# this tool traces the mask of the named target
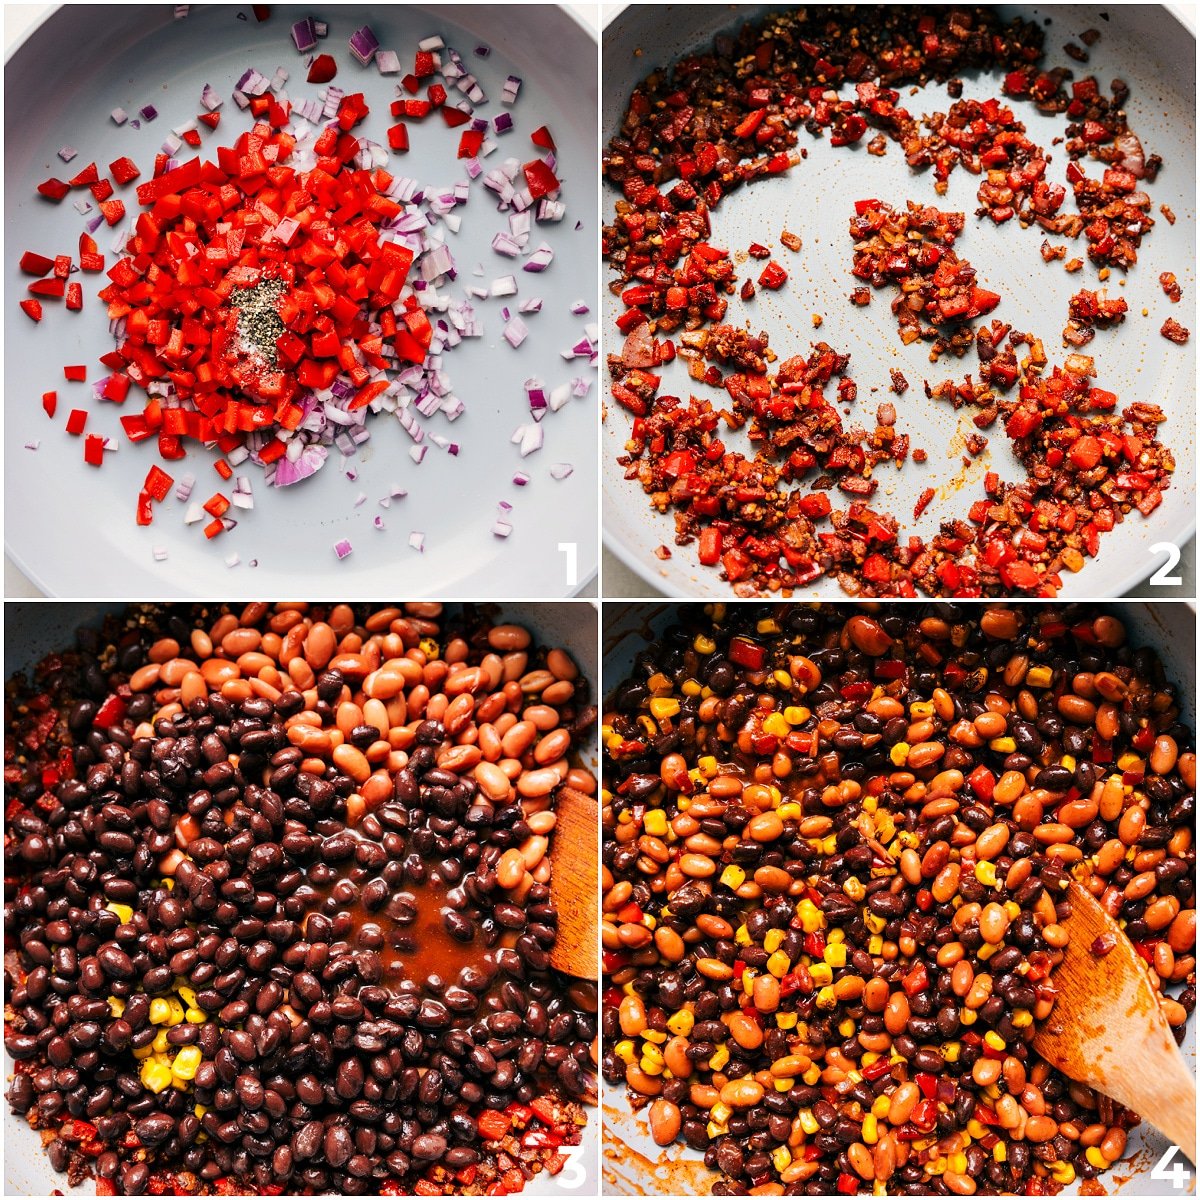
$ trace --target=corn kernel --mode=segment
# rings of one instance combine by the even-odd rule
[[[776,1170],[781,1172],[790,1165],[792,1158],[791,1152],[786,1145],[779,1145],[771,1154],[772,1162]]]
[[[1016,920],[1020,915],[1020,908],[1015,901],[1009,900],[1003,906],[1011,921]]]
[[[684,695],[691,698],[700,696],[702,689],[702,685],[697,681],[693,679],[688,679],[681,686],[681,690]]]
[[[673,1034],[686,1037],[692,1031],[695,1021],[693,1012],[688,1009],[680,1009],[667,1019],[667,1027]]]
[[[194,1078],[202,1056],[199,1046],[184,1046],[179,1050],[171,1064],[171,1073],[179,1079],[190,1080]]]
[[[710,1120],[707,1125],[706,1129],[707,1135],[710,1140],[714,1140],[722,1136],[728,1132],[728,1127],[723,1124]]]
[[[173,1076],[169,1067],[155,1059],[147,1059],[140,1069],[140,1077],[143,1084],[146,1088],[155,1093],[163,1092],[172,1082]]]
[[[716,645],[713,640],[703,635],[698,635],[693,642],[693,648],[698,654],[705,655],[711,655],[716,650]]]
[[[169,1026],[174,1026],[182,1023],[184,1019],[185,1011],[183,1004],[174,995],[167,998],[169,1013],[166,1023]]]
[[[1007,1161],[1007,1147],[1005,1141],[998,1141],[993,1147],[992,1153],[995,1162],[1003,1164]]]
[[[439,643],[434,639],[430,637],[425,637],[420,639],[419,645],[421,650],[430,658],[438,658],[440,655],[440,650]]]
[[[824,926],[824,915],[809,898],[805,898],[798,903],[796,911],[801,921],[803,930],[807,933],[815,933]]]
[[[810,973],[813,983],[819,986],[828,985],[832,983],[832,969],[827,963],[821,962],[811,964],[810,969]]]
[[[641,1035],[645,1041],[656,1044],[661,1044],[667,1042],[668,1034],[664,1031],[659,1030],[645,1029]]]
[[[654,739],[657,735],[659,731],[658,725],[652,720],[650,716],[643,714],[638,719],[638,724],[647,739]]]
[[[746,874],[743,868],[735,864],[731,864],[723,870],[720,879],[721,884],[725,886],[731,890],[735,890],[745,882]]]
[[[823,1010],[831,1010],[837,1007],[837,999],[831,987],[826,986],[821,988],[817,993],[816,1000],[816,1007]]]
[[[205,1114],[209,1111],[208,1106],[201,1104],[196,1104],[193,1108],[193,1112],[198,1119],[202,1119]],[[202,1133],[200,1136],[204,1136]]]
[[[185,1012],[185,1020],[190,1024],[203,1024],[207,1022],[208,1018],[204,1011],[194,1007],[188,1007]]]
[[[910,748],[909,744],[904,742],[897,742],[892,747],[890,753],[890,758],[893,765],[900,767],[906,764],[908,755]]]
[[[1015,1028],[1025,1028],[1030,1026],[1033,1021],[1033,1015],[1030,1010],[1022,1009],[1015,1010],[1011,1019]]]
[[[874,934],[869,938],[867,949],[868,953],[876,957],[882,954],[883,941],[882,936],[878,934]]]
[[[656,1062],[644,1056],[643,1056],[639,1063],[640,1068],[645,1075],[656,1076],[663,1074],[665,1067],[662,1062]]]
[[[820,1081],[821,1075],[821,1068],[816,1064],[812,1064],[804,1073],[801,1077],[804,1083],[810,1086],[814,1086]]]
[[[781,1012],[776,1014],[776,1025],[779,1029],[786,1030],[795,1028],[798,1018],[796,1013],[785,1013]]]
[[[763,944],[763,948],[768,954],[772,954],[779,949],[786,937],[786,932],[782,929],[769,929],[764,936]]]
[[[806,1134],[814,1134],[819,1130],[819,1125],[815,1117],[810,1109],[802,1109],[799,1114],[800,1125]]]
[[[175,987],[175,991],[187,1007],[196,1007],[197,1003],[195,990],[185,984],[180,983]]]
[[[743,923],[735,932],[735,943],[740,946],[746,946],[751,944],[752,938],[747,927]]]
[[[921,701],[910,704],[909,709],[911,717],[915,719],[923,718],[932,716],[934,712],[934,707],[931,701]]]
[[[881,934],[887,923],[886,918],[881,915],[872,913],[868,913],[864,915],[864,923],[869,932],[876,934]],[[880,952],[882,952],[882,943],[881,948]]]
[[[150,1004],[149,1019],[151,1024],[161,1024],[167,1021],[170,1015],[170,1007],[166,999],[159,997],[152,999]]]
[[[984,1036],[984,1043],[989,1047],[997,1051],[1003,1051],[1006,1047],[1006,1042],[998,1033],[993,1030],[989,1030]]]
[[[995,887],[997,883],[997,874],[995,865],[992,862],[984,860],[976,863],[974,873],[977,880],[985,886],[991,887]]]
[[[967,1122],[967,1132],[972,1138],[979,1139],[987,1135],[987,1127],[979,1120],[973,1118]]]
[[[840,1036],[847,1039],[855,1035],[857,1027],[852,1018],[847,1018],[838,1024],[838,1031]],[[861,1082],[861,1074],[853,1070],[847,1073],[847,1078],[853,1083]]]
[[[977,1018],[977,1014],[976,1010],[966,1008],[960,1009],[960,1020],[963,1025],[973,1025]]]
[[[1130,771],[1141,770],[1144,764],[1142,759],[1137,755],[1130,752],[1121,755],[1117,762],[1118,768],[1123,772]]]
[[[791,966],[791,962],[788,956],[780,950],[770,955],[767,962],[767,970],[777,978],[781,978],[789,972]]]
[[[1085,1154],[1087,1162],[1098,1170],[1105,1170],[1112,1164],[1106,1158],[1098,1146],[1091,1146],[1086,1149]]]
[[[1026,673],[1025,682],[1029,687],[1048,688],[1052,680],[1052,670],[1048,667],[1043,665],[1030,667]]]
[[[797,820],[801,818],[803,814],[801,806],[793,803],[786,803],[779,806],[777,810],[777,814],[782,821]]]
[[[955,1063],[959,1060],[961,1049],[961,1043],[957,1041],[951,1041],[944,1045],[942,1051],[944,1061],[948,1063]]]
[[[1054,1180],[1060,1184],[1067,1185],[1075,1181],[1076,1175],[1073,1165],[1067,1162],[1059,1161],[1051,1165],[1051,1175]]]
[[[122,1016],[124,1012],[126,1001],[114,996],[108,996],[107,1001],[111,1014],[114,1018],[118,1018]]]
[[[645,814],[643,822],[643,828],[646,833],[656,837],[665,836],[668,830],[668,824],[666,814],[660,809],[652,809]]]
[[[719,769],[717,759],[713,756],[703,756],[697,760],[697,766],[707,779],[714,777]]]
[[[680,710],[680,705],[678,700],[666,698],[655,698],[650,701],[650,710],[653,717],[658,721],[667,720],[677,715]]]
[[[824,951],[824,961],[832,968],[841,968],[845,966],[847,961],[847,954],[845,944],[830,943]]]
[[[779,738],[786,738],[792,730],[783,715],[778,712],[772,712],[762,723],[763,732]]]
[[[647,682],[647,686],[653,696],[669,696],[674,688],[674,684],[666,675],[661,672],[657,672],[651,676]]]
[[[1059,764],[1068,770],[1072,771],[1076,770],[1077,762],[1074,756],[1069,754],[1063,754]]]
[[[960,1153],[956,1153],[949,1156],[948,1165],[948,1169],[957,1174],[965,1174],[967,1170],[967,1159],[965,1154]]]
[[[789,706],[784,709],[783,715],[786,721],[793,726],[799,726],[804,724],[811,716],[811,712],[807,707],[801,706]]]
[[[636,1051],[633,1041],[629,1039],[623,1039],[614,1045],[614,1052],[619,1059],[628,1064],[632,1064],[635,1060],[636,1056]]]
[[[732,1109],[722,1101],[718,1101],[710,1111],[710,1116],[715,1120],[722,1124],[726,1123],[732,1115]]]
[[[785,1092],[791,1089],[795,1081],[793,1078],[780,1078],[774,1080],[774,1087],[777,1092]]]
[[[145,1046],[133,1049],[132,1053],[134,1058],[140,1060],[149,1058],[154,1052],[152,1043]]]
[[[132,907],[114,902],[108,902],[105,907],[111,912],[117,915],[122,924],[127,924],[131,922],[133,913]]]
[[[864,1143],[868,1145],[874,1145],[878,1140],[878,1119],[873,1113],[869,1113],[864,1116],[862,1123],[861,1136]]]
[[[710,1070],[715,1071],[719,1071],[728,1063],[730,1054],[726,1045],[720,1045],[710,1058],[709,1063]]]
[[[647,1060],[662,1065],[664,1060],[661,1050],[654,1044],[649,1043],[642,1046],[642,1053],[643,1061]]]
[[[155,1053],[160,1054],[164,1054],[170,1049],[170,1045],[167,1034],[167,1030],[164,1028],[159,1030],[151,1043]]]
[[[986,962],[996,953],[1001,949],[1001,944],[984,944],[976,952],[978,958],[982,961]]]
[[[1015,739],[1009,736],[1002,736],[992,739],[988,744],[990,749],[998,753],[1009,754],[1015,752],[1016,748]]]

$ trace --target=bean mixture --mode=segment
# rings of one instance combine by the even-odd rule
[[[256,603],[247,606],[139,607],[78,634],[77,645],[8,682],[5,740],[5,1045],[15,1064],[6,1099],[40,1133],[52,1165],[74,1184],[94,1173],[98,1194],[513,1194],[539,1171],[560,1172],[566,1147],[579,1144],[595,1082],[596,985],[566,978],[550,966],[558,921],[549,890],[556,793],[563,783],[594,793],[595,778],[577,761],[597,714],[570,654],[472,607],[450,616],[436,603],[383,608]]]
[[[977,350],[978,366],[964,382],[925,383],[926,396],[954,395],[978,408],[972,421],[982,431],[1000,420],[1022,472],[1013,483],[991,471],[965,517],[948,513],[933,536],[906,536],[893,513],[869,507],[876,466],[908,459],[909,434],[842,424],[818,378],[798,378],[786,368],[804,360],[789,329],[782,352],[737,327],[739,300],[753,319],[754,277],[741,280],[713,215],[729,193],[773,177],[803,179],[802,133],[853,148],[874,128],[867,153],[901,152],[917,183],[943,195],[957,166],[980,178],[976,217],[1080,242],[1101,283],[1132,268],[1155,223],[1145,185],[1162,166],[1127,125],[1127,84],[1043,65],[1043,28],[1017,18],[1004,23],[994,9],[812,6],[783,11],[716,37],[711,48],[654,71],[637,85],[603,160],[605,176],[620,193],[602,243],[623,308],[615,323],[625,342],[609,359],[612,397],[633,419],[619,463],[661,512],[673,514],[675,545],[689,546],[742,597],[794,591],[830,574],[850,596],[1052,596],[1099,551],[1100,537],[1135,511],[1146,517],[1160,505],[1176,463],[1156,434],[1166,415],[1157,405],[1136,403],[1118,412],[1117,394],[1096,384],[1096,363],[1078,352],[1050,365],[1037,335],[985,317],[1004,302],[955,242],[970,244],[967,215],[896,197],[858,197],[849,219],[848,301],[863,308],[886,286],[902,342],[929,341],[931,362]],[[1125,316],[1126,302],[1084,288],[1070,302],[1063,339],[1074,350]],[[1030,139],[1015,110],[1026,105],[1063,119],[1052,150],[1066,159],[1065,184],[1046,178],[1053,154]],[[749,410],[770,409],[777,425],[766,438],[750,434],[750,455],[727,446],[721,434],[741,430]],[[690,379],[728,397],[660,395],[665,365],[685,359]],[[915,103],[929,81],[944,82],[953,101],[946,113],[913,114],[901,102]],[[814,352],[841,362],[837,400],[849,412],[857,393],[846,354],[821,342]],[[1005,99],[962,100],[962,73],[992,77]],[[786,287],[789,273],[773,258],[756,278],[763,289]],[[1169,317],[1159,332],[1171,342],[1186,343],[1190,331]],[[1040,256],[1047,263],[1065,259],[1067,250],[1046,240]],[[752,260],[772,258],[772,248],[757,241],[747,251]],[[730,355],[727,347],[750,340],[753,356]],[[804,239],[787,232],[783,246],[800,253]],[[936,494],[928,488],[913,514],[917,520]],[[982,434],[971,434],[973,457],[987,445]],[[796,191],[803,212],[811,197]]]
[[[1030,1046],[1038,1025],[1055,1010],[1055,968],[1069,939],[1067,885],[1075,878],[1100,900],[1144,959],[1178,1041],[1195,1006],[1194,734],[1180,723],[1180,696],[1154,651],[1130,645],[1120,620],[1090,607],[712,605],[678,606],[673,624],[635,656],[632,672],[609,695],[604,717],[603,1076],[642,1111],[659,1146],[680,1139],[719,1175],[713,1194],[1051,1194],[1077,1179],[1093,1180],[1121,1158],[1138,1116],[1055,1071]]]

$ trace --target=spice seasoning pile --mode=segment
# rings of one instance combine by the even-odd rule
[[[1052,1070],[1030,1047],[1037,1025],[1055,1010],[1054,970],[1067,943],[1067,881],[1077,878],[1114,917],[1146,962],[1178,1040],[1195,1005],[1195,757],[1193,732],[1180,724],[1179,695],[1152,650],[1131,646],[1118,619],[1084,608],[681,606],[675,622],[635,656],[632,673],[609,696],[604,718],[604,1076],[644,1109],[659,1146],[679,1138],[721,1176],[713,1193],[1052,1193],[1076,1179],[1093,1180],[1121,1158],[1137,1116]]]
[[[621,463],[661,511],[674,513],[676,545],[696,543],[701,565],[716,567],[739,596],[791,591],[831,574],[849,595],[1057,595],[1065,572],[1077,572],[1098,552],[1100,538],[1135,509],[1147,516],[1160,504],[1175,463],[1156,433],[1165,416],[1157,405],[1136,403],[1119,412],[1117,395],[1094,385],[1095,363],[1077,352],[1051,367],[1038,337],[1001,321],[978,322],[1004,301],[952,247],[965,228],[966,214],[861,197],[849,224],[853,252],[851,304],[870,305],[873,288],[892,287],[901,341],[929,340],[931,361],[977,349],[975,380],[926,383],[925,392],[978,406],[973,424],[986,431],[1000,418],[1025,477],[1010,483],[991,472],[965,519],[946,518],[934,538],[904,537],[894,515],[866,508],[877,463],[908,458],[908,435],[842,429],[821,387],[776,372],[767,332],[756,335],[753,361],[728,356],[724,346],[750,336],[731,325],[730,296],[753,300],[754,280],[742,282],[711,218],[726,194],[768,176],[803,175],[800,127],[834,147],[854,146],[874,127],[867,152],[882,156],[893,141],[916,174],[930,167],[934,190],[942,195],[956,165],[980,176],[978,216],[1084,241],[1102,280],[1135,264],[1139,245],[1155,224],[1142,182],[1154,180],[1161,163],[1128,127],[1123,107],[1129,89],[1117,79],[1106,97],[1095,79],[1043,67],[1043,29],[1018,19],[1002,24],[994,10],[809,7],[785,12],[716,39],[710,52],[685,57],[639,83],[602,166],[620,195],[602,241],[624,308],[616,322],[625,344],[609,358],[613,397],[634,419]],[[965,70],[993,75],[1002,94],[1062,118],[1067,185],[1047,181],[1048,156],[1005,102],[956,99],[947,112],[917,117],[900,105],[900,86],[940,81],[957,97]],[[1064,340],[1076,349],[1125,314],[1125,303],[1084,289],[1070,303]],[[752,439],[753,458],[727,448],[717,432],[742,428],[746,393],[783,417],[769,438]],[[728,394],[729,404],[660,394],[662,366],[685,357],[691,379]],[[788,273],[772,260],[757,279],[760,287],[781,288]],[[1163,337],[1185,342],[1189,332],[1168,318]],[[833,421],[840,446],[831,471],[826,456]],[[1045,241],[1041,257],[1051,263],[1067,253]],[[858,387],[843,380],[837,400],[853,402]],[[981,454],[987,439],[972,433],[971,455]],[[931,487],[917,506],[914,521],[935,496]],[[755,243],[750,258],[770,257],[770,248]],[[835,487],[853,500],[836,508]],[[1101,179],[1088,177],[1087,164],[1100,164]],[[789,232],[788,247],[800,251],[803,240]]]
[[[241,609],[136,607],[8,684],[5,742],[5,1046],[17,1065],[6,1099],[41,1135],[51,1162],[73,1185],[94,1172],[99,1194],[511,1194],[539,1171],[560,1172],[587,1119],[580,1103],[594,1092],[595,986],[559,975],[550,965],[558,921],[549,893],[556,792],[562,782],[594,792],[594,778],[571,760],[596,720],[586,682],[565,650],[539,647],[524,627],[495,624],[480,610],[447,617],[437,604],[387,608],[254,603]]]

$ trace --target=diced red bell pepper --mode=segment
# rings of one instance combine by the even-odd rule
[[[55,260],[34,252],[27,251],[22,254],[19,264],[21,270],[25,273],[40,277],[49,273],[55,266]]]
[[[126,210],[123,201],[116,199],[102,201],[99,206],[101,212],[109,226],[115,226],[124,218]]]
[[[551,168],[541,159],[536,159],[524,164],[523,170],[531,196],[535,200],[560,190],[560,183]]]
[[[56,203],[61,201],[70,190],[70,185],[56,178],[50,178],[37,185],[37,192]]]
[[[43,316],[43,310],[41,302],[35,298],[26,298],[19,301],[19,306],[35,323],[41,321]]]
[[[543,125],[533,131],[530,136],[532,142],[539,147],[553,151],[557,149],[552,136],[547,126]]]
[[[82,309],[83,303],[83,297],[82,284],[75,282],[67,284],[65,302],[67,310],[77,311]]]
[[[128,183],[140,175],[140,170],[130,157],[123,156],[109,164],[109,170],[117,184],[122,185]]]
[[[104,438],[98,435],[86,435],[84,445],[84,461],[89,465],[99,467],[102,463]]]
[[[771,261],[764,269],[760,275],[758,281],[760,285],[771,290],[778,290],[788,279],[787,273],[778,263]]]
[[[78,409],[73,409],[69,415],[65,427],[67,433],[76,436],[82,434],[86,425],[88,414],[86,410]]]
[[[327,83],[337,75],[337,65],[333,57],[327,54],[321,54],[312,62],[307,75],[307,82],[317,84]]]
[[[146,492],[151,495],[153,499],[160,502],[165,499],[174,481],[172,477],[156,465],[152,465],[146,477],[143,487]]]
[[[747,638],[739,636],[732,639],[729,644],[728,655],[731,660],[751,671],[758,671],[762,669],[765,663],[766,654],[765,647]]]
[[[55,416],[57,405],[57,393],[53,391],[43,392],[42,401],[42,406],[48,417],[52,418]]]
[[[409,135],[406,127],[402,122],[390,127],[388,131],[388,145],[394,152],[406,152],[409,148]]]

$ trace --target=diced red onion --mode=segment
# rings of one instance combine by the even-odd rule
[[[513,532],[513,526],[508,522],[498,518],[496,519],[491,528],[492,535],[503,539],[508,537]]]
[[[573,315],[585,315],[590,311],[589,307],[583,300],[577,300],[570,306],[570,310]]]
[[[532,422],[522,427],[522,434],[519,448],[519,452],[522,457],[526,457],[530,454],[541,449],[544,441],[544,433],[541,425],[536,422]]]
[[[521,247],[518,241],[509,233],[502,231],[496,233],[492,241],[492,249],[498,254],[508,257],[515,258],[520,254]]]
[[[491,286],[491,295],[497,297],[516,294],[517,290],[517,286],[515,276],[510,275],[502,277],[494,279]]]
[[[290,77],[289,73],[284,67],[278,66],[272,77],[270,85],[271,90],[277,93],[281,93]]]
[[[524,472],[518,471],[514,475],[512,480],[513,484],[520,487],[525,487],[530,481],[530,476]]]
[[[78,151],[73,147],[69,145],[65,145],[59,149],[57,153],[62,161],[68,162],[77,156]]]
[[[400,72],[401,66],[398,54],[391,50],[377,50],[375,57],[376,67],[382,75],[396,74]]]
[[[129,121],[130,128],[136,130],[140,130],[142,123],[139,119],[135,118]]]
[[[543,303],[541,297],[533,297],[522,301],[519,306],[519,312],[524,313],[536,313],[541,311]]]
[[[554,256],[554,251],[547,243],[542,242],[526,261],[523,268],[527,272],[541,273],[552,263]]]
[[[123,108],[118,107],[113,110],[110,115],[113,122],[119,126],[125,124],[128,119],[128,115]]]
[[[409,546],[419,552],[423,552],[424,548],[425,534],[420,531],[412,531],[409,536],[408,542]]]
[[[559,463],[551,465],[550,472],[551,476],[556,480],[563,480],[570,476],[573,472],[573,466],[568,463]]]
[[[189,472],[182,475],[175,489],[175,496],[178,501],[182,503],[186,503],[190,497],[196,481],[196,476]]]
[[[411,446],[409,452],[410,456],[414,462],[419,465],[425,456],[427,448],[424,444]]]
[[[92,210],[93,206],[90,202],[81,199],[74,202],[75,209],[82,215]]]
[[[380,43],[368,25],[364,25],[351,35],[349,42],[350,50],[363,66],[369,65],[379,47]]]
[[[552,223],[561,221],[566,212],[565,204],[560,200],[543,197],[539,202],[537,213],[537,219],[539,223]]]
[[[503,112],[493,117],[492,126],[496,134],[500,135],[511,131],[515,127],[511,113]]]
[[[489,56],[491,52],[490,47],[484,44],[481,44],[475,47],[475,53],[478,57],[485,58]]]
[[[155,560],[160,562],[168,560],[168,552],[166,546],[156,545],[152,547],[152,553]]]
[[[241,562],[239,552],[234,551],[225,557],[225,561],[227,568],[234,568]]]
[[[320,39],[327,37],[329,28],[328,23],[320,20],[313,20],[314,28],[317,38]]]
[[[351,542],[347,539],[343,539],[335,543],[334,550],[339,560],[343,560],[351,553],[353,548]]]
[[[516,102],[522,83],[522,79],[509,74],[503,86],[501,99],[502,103],[510,105]]]
[[[440,35],[433,35],[422,40],[418,44],[418,48],[423,51],[433,51],[441,49],[445,47],[445,43]]]
[[[40,446],[40,440],[32,440],[24,444],[25,449],[36,452]]]
[[[514,315],[507,323],[504,330],[504,338],[514,349],[518,348],[528,336],[528,327],[519,315]]]
[[[206,515],[201,505],[197,502],[192,502],[189,506],[185,514],[184,520],[185,524],[189,525],[197,523],[205,519]]]
[[[307,53],[317,46],[317,34],[313,20],[307,17],[291,26],[291,36],[298,52]]]
[[[188,16],[190,5],[186,4],[176,4],[174,7],[174,19],[178,20],[186,18]]]
[[[376,515],[373,519],[374,528],[383,531],[386,527],[382,516]]]
[[[148,104],[139,110],[139,116],[148,123],[157,118],[158,112],[154,106]]]
[[[569,384],[562,384],[552,390],[548,398],[550,410],[557,413],[568,402],[571,397],[571,389]]]
[[[354,501],[353,507],[357,508],[362,506],[368,498],[366,492],[360,492],[357,496]]]

